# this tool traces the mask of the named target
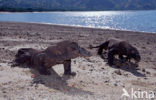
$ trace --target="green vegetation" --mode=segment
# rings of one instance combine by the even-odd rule
[[[147,10],[156,9],[156,0],[0,0],[0,11],[13,11],[11,12],[20,11],[20,12],[27,11],[82,11],[87,10],[85,11],[95,10],[99,11],[100,10]]]

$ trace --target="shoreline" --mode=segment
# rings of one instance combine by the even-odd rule
[[[34,24],[38,25],[36,24],[41,25],[46,25],[55,26],[66,27],[77,28],[81,28],[92,29],[96,30],[111,31],[125,32],[129,32],[143,34],[156,34],[156,32],[152,32],[140,31],[126,30],[115,29],[111,28],[113,29],[109,28],[100,28],[85,26],[78,25],[74,25],[60,24],[50,23],[46,23],[42,22],[44,23],[40,22],[24,22],[20,21],[22,22],[10,21],[0,21],[0,23],[19,23],[23,24],[21,23],[26,24]]]
[[[53,25],[32,23],[14,22],[0,22],[0,55],[1,53],[0,62],[0,100],[42,100],[61,99],[74,100],[72,99],[81,100],[122,100],[121,96],[123,92],[122,89],[125,88],[130,94],[132,88],[138,91],[138,89],[142,91],[152,91],[156,93],[156,44],[156,34],[144,32],[121,31],[117,30],[102,29],[92,28],[78,27],[59,25]],[[51,70],[52,75],[49,76],[41,75],[34,69],[18,67],[11,67],[10,62],[14,60],[15,55],[20,48],[27,48],[44,49],[59,42],[64,40],[69,40],[77,42],[81,47],[83,47],[92,53],[92,56],[87,59],[80,57],[73,59],[72,58],[71,69],[78,74],[74,77],[67,77],[63,75],[63,65],[60,64],[52,67]],[[100,44],[104,42],[110,38],[115,38],[125,40],[138,49],[140,53],[141,57],[141,61],[137,70],[131,63],[126,63],[121,65],[121,67],[108,66],[106,61],[98,56],[96,49],[89,49],[88,46],[91,45],[95,46]],[[126,98],[127,100],[131,100],[133,98]]]
[[[62,26],[68,27],[81,28],[95,29],[97,29],[102,30],[100,29],[105,30],[113,31],[117,31],[121,32],[119,31],[123,32],[121,31],[128,32],[135,32],[139,33],[152,34],[156,34],[156,32],[152,32],[140,31],[126,30],[122,29],[124,30],[119,29],[107,28],[99,28],[93,27],[89,26],[91,27],[87,26],[75,25],[59,24],[49,23],[35,22],[20,22],[22,23],[26,23],[30,24],[28,23],[36,24],[40,24],[47,25],[45,24],[49,25]],[[19,22],[14,22],[17,23]]]

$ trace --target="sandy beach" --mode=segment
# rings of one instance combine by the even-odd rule
[[[125,31],[115,30],[102,29],[79,27],[75,27],[67,26],[42,24],[28,23],[4,22],[0,22],[0,100],[132,100],[132,97],[121,97],[123,92],[123,88],[127,90],[130,94],[132,89],[139,91],[147,91],[150,95],[149,91],[152,91],[156,93],[156,34],[152,33],[138,32]],[[69,40],[77,42],[81,46],[85,48],[94,55],[87,59],[80,57],[72,60],[72,70],[78,74],[74,77],[68,77],[63,75],[63,65],[56,65],[51,68],[52,75],[49,76],[41,75],[34,69],[17,67],[11,67],[11,64],[18,49],[27,47],[28,48],[44,49],[51,45],[64,40]],[[131,65],[126,64],[119,68],[115,67],[111,67],[101,58],[96,54],[97,49],[88,49],[90,44],[94,45],[98,45],[110,38],[115,38],[125,40],[127,41],[139,50],[142,59],[137,70],[131,67]],[[140,100],[147,100],[144,95],[144,98],[140,98]],[[154,99],[150,100],[156,100],[156,94]]]

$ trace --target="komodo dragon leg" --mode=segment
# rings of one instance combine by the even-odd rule
[[[68,60],[64,61],[63,65],[64,63],[64,75],[68,75],[75,76],[77,74],[75,72],[71,72],[71,60]]]

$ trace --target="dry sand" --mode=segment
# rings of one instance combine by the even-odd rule
[[[123,93],[122,89],[125,88],[130,94],[132,87],[135,91],[139,89],[142,91],[151,91],[156,92],[156,34],[148,33],[135,32],[125,31],[109,30],[89,28],[52,25],[40,24],[0,22],[0,100],[125,100],[131,100],[131,97],[125,97],[121,98],[122,93]],[[88,59],[78,57],[78,58],[72,60],[72,70],[78,74],[74,77],[68,77],[63,75],[63,65],[55,65],[51,70],[53,75],[47,76],[41,75],[36,71],[32,69],[16,67],[12,68],[10,63],[14,58],[15,54],[19,48],[28,47],[39,49],[43,49],[60,41],[65,40],[70,40],[78,42],[82,46],[86,48],[91,44],[95,46],[102,43],[109,38],[116,38],[125,40],[129,42],[136,47],[139,51],[141,55],[142,59],[139,65],[138,70],[134,69],[131,65],[125,64],[120,68],[112,67],[108,66],[105,61],[96,55],[96,49],[88,50],[92,52],[93,56]],[[129,66],[129,69],[126,67]],[[155,97],[156,100],[156,94]]]

